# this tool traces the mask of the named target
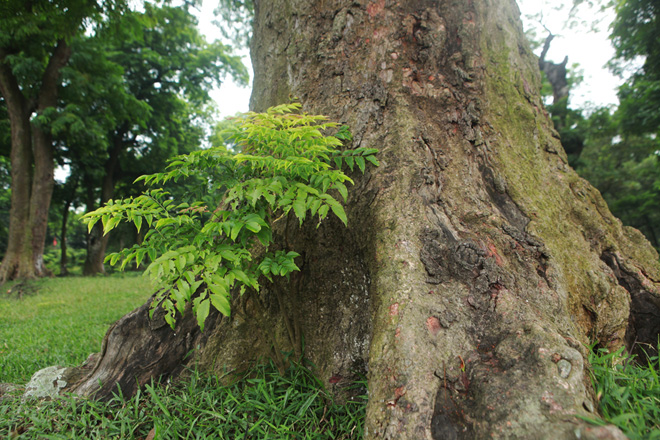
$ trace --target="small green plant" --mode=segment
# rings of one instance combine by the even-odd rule
[[[644,363],[636,363],[632,356],[627,355],[623,347],[611,353],[604,349],[592,351],[589,360],[593,368],[592,379],[594,388],[596,392],[600,411],[606,423],[611,423],[619,427],[631,440],[644,439],[660,439],[660,361],[658,356],[648,357]],[[604,424],[603,420],[595,419],[588,419],[591,423]]]
[[[364,148],[342,151],[337,148],[352,137],[348,129],[327,121],[325,117],[299,113],[300,103],[276,106],[263,113],[248,113],[235,119],[221,135],[231,148],[223,146],[199,151],[173,159],[165,172],[138,178],[151,188],[138,197],[108,202],[106,206],[84,216],[90,230],[100,220],[106,234],[122,222],[133,222],[138,230],[149,227],[142,244],[107,256],[106,260],[123,268],[132,261],[139,265],[147,256],[151,262],[146,271],[155,282],[157,292],[151,310],[160,304],[167,313],[165,319],[174,328],[177,311],[182,315],[189,302],[202,330],[211,306],[225,315],[230,315],[230,293],[236,289],[242,295],[247,288],[259,291],[259,277],[287,276],[298,268],[294,260],[300,255],[290,250],[271,251],[274,224],[292,212],[301,224],[315,215],[320,223],[331,212],[343,222],[347,222],[346,213],[334,194],[347,201],[347,183],[354,183],[342,170],[343,165],[365,171],[367,162],[377,165],[376,150]],[[202,179],[201,191],[190,201],[176,201],[162,186],[182,179]],[[324,135],[327,130],[336,130],[335,135]]]

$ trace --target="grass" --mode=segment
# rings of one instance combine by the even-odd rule
[[[5,399],[0,399],[0,438],[81,438],[145,439],[175,439],[358,439],[363,437],[363,426],[366,404],[366,381],[353,384],[349,393],[358,397],[343,404],[337,404],[307,367],[293,364],[282,376],[272,364],[256,366],[229,385],[223,385],[218,378],[191,371],[184,380],[163,386],[149,385],[128,400],[119,395],[106,404],[68,395],[56,400],[21,400],[18,396],[5,395]],[[150,293],[148,282],[133,274],[99,278],[55,278],[42,280],[29,284],[5,284],[0,292],[0,309],[3,319],[0,323],[0,382],[26,383],[35,371],[50,365],[77,365],[92,352],[99,350],[102,337],[111,323],[146,300]]]
[[[645,440],[660,439],[660,361],[658,356],[654,356],[641,363],[633,362],[633,358],[625,354],[623,347],[615,352],[609,353],[605,350],[600,350],[592,354],[589,359],[593,369],[593,384],[596,392],[600,411],[604,420],[617,426],[632,440],[645,439]],[[592,423],[603,424],[603,420],[587,419]]]
[[[17,398],[0,399],[0,438],[38,438],[205,439],[362,439],[366,404],[366,381],[352,384],[356,398],[341,405],[335,402],[308,368],[295,364],[282,376],[272,364],[256,366],[231,385],[223,385],[217,377],[191,372],[185,380],[163,386],[148,385],[130,400],[118,395],[107,404],[71,396],[49,401],[33,400],[23,401]],[[98,351],[103,335],[111,323],[146,300],[150,292],[148,282],[134,274],[99,278],[71,278],[42,280],[29,285],[4,285],[0,294],[0,382],[25,383],[37,369],[56,364],[65,366],[80,364],[90,352]],[[660,361],[656,355],[640,366],[621,350],[611,353],[601,350],[591,353],[592,377],[603,419],[586,419],[595,424],[613,423],[631,439],[660,439]],[[10,289],[21,294],[5,294]]]
[[[110,324],[141,304],[151,295],[148,281],[137,275],[128,273],[109,277],[88,277],[50,278],[19,285],[8,283],[0,287],[0,382],[25,384],[36,370],[52,365],[71,366],[79,364],[91,353],[99,351],[102,339]]]
[[[107,404],[69,396],[52,401],[0,402],[0,435],[15,438],[107,438],[136,439],[148,437],[158,439],[317,439],[362,439],[366,400],[364,382],[356,384],[361,395],[342,405],[335,403],[311,372],[303,366],[293,364],[283,376],[271,363],[255,367],[233,385],[223,386],[215,376],[204,376],[192,371],[187,379],[177,384],[162,387],[149,385],[131,399],[125,400],[118,396]]]

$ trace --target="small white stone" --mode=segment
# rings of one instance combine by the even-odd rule
[[[32,397],[36,398],[55,397],[59,395],[59,391],[66,386],[67,383],[62,378],[66,368],[51,366],[38,371],[34,373],[30,381],[26,386],[23,398],[28,398]]]

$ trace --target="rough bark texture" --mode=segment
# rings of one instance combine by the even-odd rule
[[[294,222],[280,227],[281,246],[300,251],[302,271],[289,282],[265,287],[258,299],[247,295],[235,301],[232,319],[213,319],[194,361],[201,367],[222,371],[281,349],[295,351],[303,336],[306,356],[316,364],[322,380],[368,370],[367,439],[461,439],[516,438],[522,439],[623,438],[611,427],[587,427],[576,415],[593,416],[594,402],[586,372],[587,344],[595,340],[608,347],[656,340],[657,321],[637,313],[642,309],[657,314],[660,294],[658,255],[635,229],[625,228],[609,212],[599,193],[567,166],[566,158],[540,100],[538,63],[525,43],[514,0],[436,1],[256,0],[256,14],[252,53],[255,77],[251,107],[258,111],[298,96],[308,112],[324,114],[351,127],[355,146],[379,147],[381,166],[356,179],[348,204],[349,228],[330,218],[317,230],[299,229]],[[125,362],[127,356],[114,347],[115,359],[104,363]],[[115,376],[124,374],[114,366]]]
[[[31,124],[30,119],[33,112],[40,113],[57,104],[57,93],[59,73],[70,57],[71,51],[65,41],[61,39],[55,47],[43,74],[38,96],[32,101],[27,99],[23,93],[15,76],[6,60],[9,53],[6,49],[0,48],[0,89],[6,102],[11,123],[11,140],[12,188],[8,247],[0,267],[0,284],[7,280],[18,278],[23,279],[43,276],[49,273],[44,264],[43,259],[48,213],[54,185],[54,168],[52,139],[47,127]]]
[[[253,56],[255,77],[252,106],[257,111],[297,96],[309,112],[325,114],[352,127],[357,145],[381,148],[381,166],[359,181],[350,201],[350,228],[346,232],[327,226],[332,242],[305,243],[307,279],[297,297],[308,323],[332,321],[334,330],[317,340],[304,333],[308,349],[324,342],[333,349],[308,351],[326,377],[347,365],[368,361],[369,377],[368,438],[426,439],[453,438],[570,438],[591,435],[574,415],[587,415],[593,406],[585,368],[586,344],[597,339],[602,346],[615,347],[623,342],[629,322],[630,286],[657,310],[660,275],[657,255],[636,230],[625,228],[611,216],[599,193],[572,171],[540,100],[538,64],[525,43],[514,1],[360,1],[257,1]],[[346,326],[339,315],[320,315],[316,304],[328,301],[325,283],[341,286],[364,283],[359,304],[341,295],[330,298],[352,318]],[[370,332],[357,335],[362,343],[340,345],[338,335],[349,334],[356,323]],[[337,243],[346,248],[344,261],[324,252]],[[603,260],[611,254],[627,268],[618,273]],[[337,278],[347,260],[358,269]],[[641,332],[631,325],[629,334]]]
[[[120,389],[124,396],[131,396],[142,386],[153,381],[163,381],[178,374],[182,369],[194,347],[204,342],[206,337],[201,333],[195,319],[179,319],[176,330],[172,330],[163,318],[164,314],[162,309],[156,309],[153,319],[149,319],[150,301],[126,315],[110,327],[104,338],[101,352],[91,356],[83,366],[66,370],[63,379],[67,384],[64,391],[97,398],[99,400],[108,400]],[[219,313],[213,312],[207,320],[212,327]],[[189,318],[192,314],[188,309],[186,314]]]
[[[25,234],[24,225],[28,225],[29,211],[29,204],[22,202],[29,199],[30,189],[30,172],[32,160],[31,143],[31,132],[29,120],[31,110],[30,105],[21,92],[18,83],[9,66],[4,60],[8,53],[0,48],[0,88],[6,103],[10,120],[12,149],[10,154],[12,186],[9,226],[8,246],[0,270],[0,283],[17,276],[20,267],[30,266],[25,262],[21,262],[21,258],[28,259],[30,254],[23,252],[25,240]]]

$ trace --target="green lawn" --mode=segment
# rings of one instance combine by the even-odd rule
[[[130,273],[103,277],[83,277],[53,278],[36,281],[21,289],[23,294],[19,296],[16,292],[8,294],[14,283],[8,283],[0,287],[0,378],[0,383],[4,382],[22,384],[27,382],[35,371],[51,365],[70,366],[80,364],[91,353],[99,351],[103,336],[111,324],[128,312],[142,304],[150,295],[149,281],[137,274]]]

